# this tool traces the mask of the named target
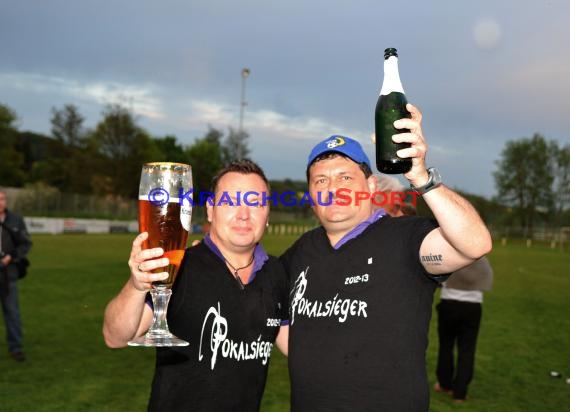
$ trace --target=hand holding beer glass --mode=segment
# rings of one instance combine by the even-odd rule
[[[153,301],[153,323],[145,335],[128,342],[128,346],[186,346],[190,343],[176,337],[169,331],[166,317],[168,304],[172,292],[171,288],[177,275],[186,247],[190,227],[192,206],[187,199],[183,200],[182,194],[187,193],[192,187],[192,177],[191,166],[186,164],[161,162],[143,164],[139,189],[139,232],[148,232],[148,238],[143,244],[143,249],[162,248],[165,256],[169,259],[169,264],[166,269],[169,275],[167,279],[154,282],[150,293]],[[152,271],[156,273],[164,272],[164,268],[159,268]]]

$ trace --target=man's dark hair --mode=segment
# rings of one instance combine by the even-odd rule
[[[326,152],[322,154],[315,158],[313,162],[307,167],[306,174],[307,182],[309,182],[310,173],[310,169],[312,165],[322,160],[331,159],[337,157],[342,157],[350,160],[354,162],[351,158],[341,153],[332,151],[330,152]],[[357,163],[360,169],[364,174],[365,178],[371,177],[372,173],[370,167],[366,163],[362,162],[363,163]]]
[[[270,188],[269,182],[266,177],[263,171],[259,165],[249,159],[242,159],[233,161],[229,164],[220,170],[213,178],[211,184],[211,192],[216,193],[217,186],[220,180],[225,174],[233,172],[243,174],[245,175],[250,174],[255,174],[259,176],[264,181],[267,186],[268,192]]]

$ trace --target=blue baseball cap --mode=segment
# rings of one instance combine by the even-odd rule
[[[349,137],[338,135],[333,135],[318,143],[312,150],[308,158],[307,171],[316,158],[325,153],[330,152],[338,152],[348,157],[357,163],[365,163],[372,170],[371,164],[368,158],[359,142]]]

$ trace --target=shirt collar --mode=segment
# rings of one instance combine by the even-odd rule
[[[269,256],[263,248],[258,242],[254,249],[253,256],[254,254],[253,267],[252,272],[249,279],[248,283],[252,281],[255,277],[258,271],[263,267],[264,263],[268,260]],[[220,250],[211,238],[209,233],[207,233],[204,238],[204,242],[209,249],[221,260],[222,260],[225,265],[226,260]]]
[[[361,234],[366,228],[386,215],[385,209],[378,209],[370,215],[367,219],[361,222],[350,231],[343,236],[333,247],[336,251],[337,250],[349,241],[355,238]]]

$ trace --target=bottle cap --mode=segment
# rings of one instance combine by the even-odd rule
[[[393,56],[398,57],[397,50],[396,48],[386,48],[384,52],[384,58],[387,59],[391,56]]]

